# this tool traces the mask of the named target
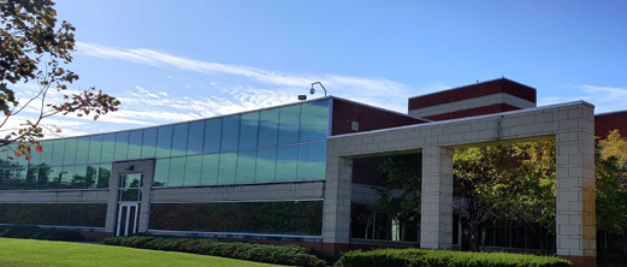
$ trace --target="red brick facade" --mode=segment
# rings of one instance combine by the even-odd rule
[[[475,84],[474,84],[434,93],[409,99],[408,104],[408,110],[411,110],[428,107],[480,97],[501,93],[505,93],[536,103],[536,89],[504,78],[499,79]]]
[[[332,135],[337,135],[358,132],[368,131],[414,124],[426,123],[426,121],[395,113],[385,110],[341,99],[333,98],[332,123]],[[350,128],[353,121],[359,123],[359,131],[354,131]]]
[[[609,113],[601,114],[595,116],[595,135],[600,137],[602,139],[606,138],[610,131],[618,129],[623,137],[627,137],[627,110],[621,111]]]

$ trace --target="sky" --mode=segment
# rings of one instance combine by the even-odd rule
[[[202,118],[296,102],[298,94],[307,94],[312,82],[321,81],[330,94],[401,112],[407,113],[407,98],[418,95],[504,77],[537,88],[539,106],[582,99],[596,105],[596,113],[627,110],[627,1],[319,1],[239,1],[89,0],[57,0],[56,8],[59,20],[66,20],[76,27],[77,48],[69,68],[81,77],[70,89],[86,89],[93,86],[120,99],[122,103],[118,112],[108,114],[95,121],[73,115],[53,117],[49,122],[63,129],[61,137],[129,129]],[[24,96],[33,91],[33,84],[20,84],[15,87]],[[324,96],[318,86],[318,91],[309,99]]]

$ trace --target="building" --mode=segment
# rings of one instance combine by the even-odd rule
[[[385,245],[448,248],[459,241],[458,219],[449,211],[452,200],[452,151],[455,147],[556,138],[558,150],[558,255],[589,265],[596,256],[594,221],[594,181],[594,137],[594,106],[583,101],[566,103],[545,107],[536,107],[536,89],[506,79],[498,79],[408,99],[408,114],[399,113],[336,97],[329,97],[230,115],[140,129],[43,141],[44,152],[33,155],[31,162],[7,159],[7,151],[0,155],[0,224],[28,224],[76,230],[93,239],[143,232],[158,234],[244,239],[255,242],[299,244],[332,253],[353,249]],[[421,223],[401,229],[379,217],[379,226],[359,230],[356,216],[360,205],[374,202],[377,197],[370,185],[376,185],[376,167],[386,156],[403,153],[423,153],[423,211]],[[626,112],[600,116],[597,120],[616,122],[615,116],[627,116]],[[597,135],[613,127],[596,124]],[[623,130],[627,125],[615,125]]]

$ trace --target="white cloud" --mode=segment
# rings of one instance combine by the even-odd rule
[[[545,97],[540,99],[538,105],[541,106],[563,102],[582,100],[586,101],[595,105],[595,113],[600,113],[621,110],[625,110],[627,107],[625,104],[625,99],[627,99],[627,88],[621,88],[585,85],[573,87],[575,92],[571,92],[572,97]]]
[[[77,51],[81,54],[107,59],[118,59],[156,66],[169,67],[212,75],[224,74],[247,78],[253,81],[260,82],[273,86],[298,89],[300,94],[306,92],[312,82],[321,81],[329,91],[330,94],[340,96],[399,111],[406,112],[406,98],[425,92],[425,90],[413,90],[406,85],[381,78],[369,78],[338,75],[326,75],[296,74],[265,70],[257,68],[202,61],[173,55],[168,53],[147,49],[133,49],[110,47],[86,43],[77,43]],[[295,93],[292,98],[296,97]]]
[[[170,76],[166,76],[171,79],[174,77]]]

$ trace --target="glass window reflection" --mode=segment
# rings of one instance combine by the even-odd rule
[[[66,140],[63,139],[59,140],[54,140],[52,160],[52,165],[61,165],[63,164],[63,160],[65,147],[65,141]]]
[[[189,130],[189,137],[187,149],[187,154],[189,155],[198,154],[202,154],[203,150],[203,141],[205,133],[204,134],[205,128],[205,121],[199,121],[197,122],[190,123]]]
[[[203,153],[212,153],[220,151],[221,138],[222,126],[222,118],[216,119],[206,121],[204,140],[204,146]]]
[[[329,121],[329,114],[328,100],[311,102],[302,105],[302,111],[300,121],[300,142],[302,143],[327,140],[326,139],[328,135]]]
[[[241,117],[241,127],[239,143],[239,149],[249,149],[257,147],[258,132],[259,124],[259,112],[253,112],[251,113],[243,114]]]
[[[256,173],[255,182],[271,182],[275,180],[277,149],[275,148],[271,148],[269,149],[261,149],[257,151]]]
[[[74,189],[86,189],[87,187],[86,175],[87,167],[86,165],[79,165],[74,167],[74,172],[71,178],[71,187]]]
[[[115,161],[126,160],[127,158],[127,154],[129,143],[129,137],[130,133],[128,132],[121,132],[116,134],[116,136],[114,158]]]
[[[110,181],[112,164],[108,163],[110,164],[101,164],[99,165],[98,176],[97,188],[109,188],[109,183]]]
[[[185,164],[186,158],[184,157],[180,157],[178,158],[172,158],[170,162],[170,166],[168,179],[167,182],[167,186],[181,186],[184,184],[185,170]]]
[[[79,137],[78,140],[76,154],[77,154],[76,159],[76,164],[86,164],[88,161],[89,149],[90,141],[90,137]]]
[[[218,184],[218,172],[219,168],[220,154],[211,154],[207,155],[202,155],[202,173],[201,180],[200,184],[205,185],[211,185]]]
[[[173,127],[171,126],[164,126],[158,128],[158,137],[157,146],[156,157],[169,157],[172,146],[172,135]]]
[[[278,141],[278,131],[279,117],[280,109],[271,109],[271,110],[260,111],[259,134],[259,147],[263,147],[276,146]]]
[[[184,185],[200,185],[201,178],[202,164],[202,156],[189,156],[191,157],[187,157],[185,164],[185,174]]]
[[[224,153],[220,155],[219,170],[219,175],[218,184],[234,184],[235,182],[236,175],[237,153]]]
[[[253,183],[255,180],[256,167],[255,169],[256,162],[257,152],[256,150],[249,150],[247,151],[242,151],[238,152],[237,161],[237,172],[236,183]]]
[[[187,152],[189,124],[181,124],[175,125],[173,130],[172,149],[171,156],[176,156],[185,155]]]
[[[157,142],[157,128],[151,128],[149,129],[145,129],[143,132],[143,136],[141,154],[141,158],[154,158],[155,156],[155,150],[156,152],[155,146]]]
[[[53,142],[51,141],[44,141],[46,142],[41,142],[41,143],[43,150],[41,153],[41,164],[46,165],[51,165],[52,161],[53,151]]]
[[[221,151],[227,151],[236,150],[238,146],[239,131],[240,121],[240,116],[239,115],[233,116],[223,118]]]
[[[293,105],[295,106],[284,107],[280,109],[279,134],[279,145],[294,144],[298,142],[298,138],[300,123],[300,113],[301,105]]]
[[[96,163],[100,162],[101,152],[102,139],[103,135],[97,135],[95,136],[91,136],[90,139],[89,149],[88,156],[88,163]]]
[[[277,156],[276,179],[277,181],[292,180],[296,180],[298,148],[297,146],[291,146],[287,147],[279,147],[277,150]]]
[[[127,159],[139,159],[141,156],[143,131],[141,130],[138,130],[130,132],[128,151],[127,155]]]
[[[101,150],[102,151],[101,158],[101,162],[112,162],[114,158],[114,154],[115,140],[116,137],[115,134],[108,134],[103,136]]]
[[[170,160],[171,159],[157,159],[155,165],[154,181],[153,186],[166,186],[169,174]]]
[[[316,143],[303,145],[299,146],[298,167],[298,179],[324,179],[326,171],[326,142],[324,143]]]

